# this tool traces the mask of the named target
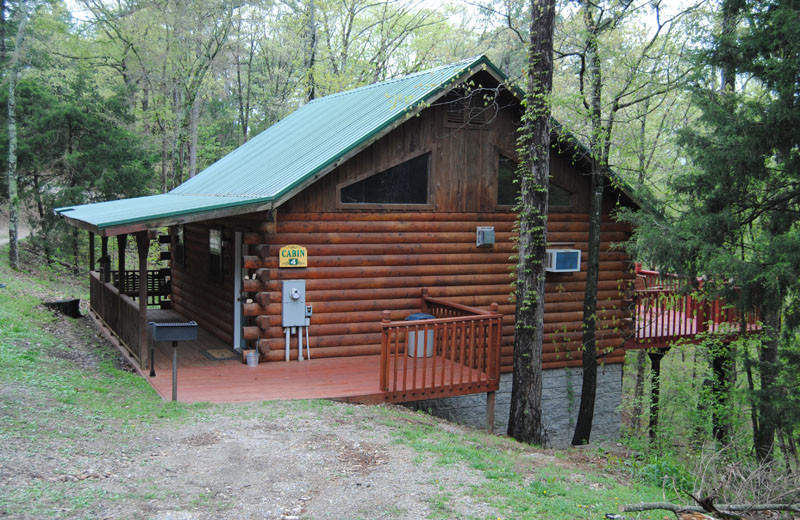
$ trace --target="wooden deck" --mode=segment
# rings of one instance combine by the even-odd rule
[[[688,343],[697,343],[704,340],[708,335],[715,335],[725,341],[729,341],[742,334],[741,321],[745,323],[745,334],[761,331],[757,313],[746,313],[743,318],[730,306],[720,299],[708,300],[700,299],[693,293],[682,292],[679,278],[652,271],[641,270],[637,266],[637,280],[634,301],[634,322],[635,330],[624,346],[628,349],[665,348],[677,342]]]
[[[341,358],[320,358],[311,360],[286,362],[282,361],[262,362],[254,368],[241,363],[241,357],[217,338],[200,328],[197,340],[178,343],[178,402],[227,402],[327,398],[366,403],[400,402],[451,396],[492,390],[486,373],[470,369],[439,356],[435,358],[416,358],[400,357],[396,367],[393,359],[389,369],[402,384],[396,392],[382,392],[380,388],[381,356],[376,355]],[[163,398],[172,399],[172,343],[155,343],[155,377],[149,376],[149,370],[143,370],[145,377]],[[148,320],[157,322],[186,321],[174,311],[148,310]],[[236,359],[213,359],[212,353],[225,357],[225,352]]]

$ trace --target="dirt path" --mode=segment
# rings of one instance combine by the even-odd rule
[[[7,213],[5,209],[0,212],[0,246],[2,246],[9,243],[10,239],[9,234],[9,221]],[[19,232],[18,239],[21,240],[29,236],[31,232],[27,219],[23,216],[19,221]]]

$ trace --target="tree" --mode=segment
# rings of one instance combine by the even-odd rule
[[[722,295],[742,312],[760,309],[764,329],[756,344],[759,381],[754,387],[753,446],[758,461],[771,460],[776,430],[793,431],[797,424],[786,424],[792,410],[780,408],[792,401],[780,399],[785,392],[776,382],[781,378],[792,381],[779,354],[797,346],[797,320],[792,318],[800,283],[800,163],[800,117],[797,72],[800,68],[800,7],[792,0],[726,2],[726,6],[743,19],[736,30],[715,35],[707,52],[703,54],[703,74],[694,82],[693,98],[703,113],[699,123],[682,131],[682,142],[692,161],[670,184],[679,201],[677,213],[667,221],[650,213],[640,213],[637,218],[638,251],[650,251],[651,257],[674,272],[706,275],[705,291]],[[743,89],[720,91],[715,73],[723,68],[735,72]]]
[[[145,150],[140,136],[133,132],[133,109],[130,103],[130,90],[123,84],[112,82],[88,61],[52,52],[53,48],[79,55],[79,50],[72,47],[67,30],[68,13],[57,4],[40,6],[28,27],[25,69],[16,82],[14,94],[16,105],[14,116],[18,144],[14,148],[11,134],[0,133],[0,147],[4,152],[16,148],[16,178],[19,182],[19,198],[38,211],[31,243],[44,251],[49,263],[59,251],[71,252],[74,266],[78,263],[79,233],[70,233],[61,219],[56,219],[52,213],[54,207],[146,194],[152,176],[152,155]],[[0,101],[4,102],[9,94],[0,94]]]
[[[618,168],[641,186],[660,176],[653,175],[653,168],[670,168],[674,163],[674,146],[665,146],[675,139],[665,128],[686,114],[687,101],[674,93],[690,68],[683,58],[686,34],[678,34],[678,29],[693,30],[691,14],[698,10],[697,5],[690,5],[677,12],[667,11],[662,2],[617,0],[600,1],[577,0],[563,4],[559,14],[554,53],[556,58],[552,110],[555,118],[587,147],[591,163],[590,234],[587,258],[587,279],[584,299],[582,337],[583,379],[579,417],[573,442],[580,444],[589,440],[593,415],[598,363],[607,352],[598,341],[598,329],[617,327],[619,323],[605,316],[606,306],[597,300],[601,209],[609,171]],[[479,4],[481,11],[506,29],[503,33],[492,32],[493,53],[501,64],[513,66],[519,59],[519,47],[528,33],[525,27],[514,25],[529,14],[525,4],[516,0],[489,0]],[[648,168],[646,177],[642,172],[642,167]],[[631,150],[629,142],[638,145]]]
[[[199,127],[193,123],[199,118],[199,96],[213,64],[227,43],[237,5],[233,2],[105,2],[101,0],[82,0],[83,4],[91,13],[100,30],[98,45],[116,47],[114,54],[107,52],[99,61],[118,70],[127,86],[137,88],[147,110],[152,111],[161,135],[162,157],[162,192],[167,190],[168,162],[173,186],[182,183],[185,162],[196,165],[197,141],[195,137]]]
[[[7,160],[7,180],[9,204],[9,258],[11,267],[19,270],[18,219],[20,202],[18,190],[17,173],[17,132],[16,95],[17,81],[22,65],[25,41],[25,34],[28,21],[28,5],[24,2],[20,2],[15,13],[17,28],[14,50],[6,69],[7,91],[7,125],[8,137]]]
[[[579,7],[580,28],[574,47],[561,49],[562,55],[578,62],[578,103],[582,106],[591,165],[591,179],[586,283],[583,310],[582,359],[583,373],[579,411],[572,443],[576,445],[589,443],[591,433],[596,392],[597,364],[603,354],[598,350],[597,331],[602,318],[599,314],[597,292],[599,276],[600,232],[604,190],[609,178],[614,131],[619,117],[623,112],[666,94],[675,88],[684,72],[670,69],[675,59],[664,51],[669,47],[663,44],[683,16],[695,7],[691,7],[663,20],[659,2],[651,4],[655,20],[655,28],[650,35],[622,53],[609,53],[610,46],[602,47],[600,42],[607,34],[618,31],[623,22],[646,8],[647,4],[624,1],[611,1],[602,6],[587,0],[580,0]],[[604,64],[613,59],[624,63],[615,69],[621,76],[621,81],[610,82],[604,74]]]
[[[544,306],[545,259],[547,239],[547,225],[550,147],[550,96],[552,88],[553,60],[553,35],[555,0],[531,0],[532,13],[528,70],[528,91],[525,99],[524,132],[521,138],[522,154],[520,182],[518,261],[517,269],[514,361],[512,391],[508,430],[509,435],[520,441],[544,444],[545,440],[541,407],[542,379],[542,357]]]

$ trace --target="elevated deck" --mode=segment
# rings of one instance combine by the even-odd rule
[[[636,287],[634,297],[634,333],[626,340],[625,349],[665,348],[677,343],[697,343],[712,335],[727,341],[734,339],[743,333],[748,334],[761,330],[757,313],[753,312],[742,315],[721,299],[704,299],[696,292],[687,292],[677,277],[656,272],[637,269]]]

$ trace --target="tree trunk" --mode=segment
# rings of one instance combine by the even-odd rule
[[[532,15],[528,75],[528,90],[525,135],[521,138],[524,147],[521,182],[521,202],[519,212],[519,259],[517,269],[515,336],[512,391],[508,430],[509,435],[520,441],[542,445],[545,441],[541,409],[542,379],[542,357],[545,271],[544,266],[547,238],[548,191],[550,155],[550,96],[552,85],[553,24],[556,0],[531,0]]]
[[[580,405],[572,445],[581,445],[590,442],[596,393],[597,371],[596,329],[597,290],[599,275],[600,223],[601,223],[604,177],[607,167],[607,154],[610,137],[602,124],[602,83],[600,59],[598,49],[598,29],[593,18],[592,7],[588,2],[581,4],[587,31],[586,50],[590,88],[590,114],[591,124],[590,147],[592,152],[591,163],[591,180],[587,272],[583,310],[582,361],[583,374]]]
[[[754,447],[757,459],[761,463],[771,461],[778,418],[768,396],[773,395],[773,389],[776,380],[778,353],[778,341],[780,329],[780,316],[776,310],[763,310],[763,320],[765,332],[764,339],[759,349],[760,395],[757,404],[759,411],[759,425],[758,430],[754,432]]]
[[[727,445],[730,439],[730,426],[726,420],[729,416],[730,392],[734,384],[734,357],[729,343],[714,343],[711,352],[711,361],[713,376],[711,388],[712,402],[712,433],[715,440],[722,445]],[[723,57],[723,65],[721,71],[721,95],[735,92],[735,70],[733,50],[729,40],[734,37],[736,21],[735,14],[737,9],[734,5],[738,0],[723,0],[722,7],[722,33],[720,50]]]
[[[0,63],[4,66],[7,59],[6,38],[7,33],[6,30],[7,22],[5,17],[7,6],[6,0],[0,0]]]
[[[198,137],[199,115],[200,104],[199,95],[196,95],[192,105],[190,115],[190,140],[188,164],[189,171],[188,173],[190,179],[195,176],[197,172],[197,157]]]
[[[735,78],[736,70],[734,62],[735,58],[735,49],[730,39],[735,38],[736,20],[736,16],[739,9],[736,4],[741,0],[723,0],[721,8],[722,12],[722,31],[720,49],[722,59],[721,80],[721,87],[722,93],[735,91]]]
[[[167,167],[168,159],[168,136],[165,125],[161,125],[162,134],[161,145],[161,193],[167,193],[168,189],[167,188],[168,166]]]
[[[712,403],[712,431],[714,439],[723,447],[730,442],[730,403],[732,359],[730,342],[714,341],[711,347],[711,360],[713,376],[711,387]]]
[[[650,412],[648,431],[650,439],[655,439],[657,433],[660,404],[660,385],[661,361],[665,354],[667,349],[657,349],[648,353],[651,363],[651,389]]]
[[[646,139],[647,119],[649,108],[650,99],[648,98],[643,101],[642,111],[639,134],[639,142],[637,143],[638,167],[638,182],[639,186],[643,186],[646,175],[646,153],[645,155]]]
[[[316,59],[317,34],[315,16],[315,0],[309,0],[308,35],[308,59],[306,68],[308,81],[306,100],[310,101],[316,98],[315,80],[314,75],[315,57]]]
[[[17,134],[16,111],[16,84],[20,69],[21,54],[24,43],[24,36],[28,18],[25,3],[20,3],[18,10],[20,19],[18,26],[14,52],[8,70],[8,100],[7,105],[8,129],[7,177],[9,201],[9,259],[12,269],[19,269],[19,247],[18,242],[19,220],[19,208],[20,204],[17,177]]]
[[[640,427],[643,408],[644,378],[645,372],[646,351],[642,349],[637,351],[636,366],[636,375],[634,389],[634,406],[632,412],[632,425],[634,431],[639,431]]]
[[[7,103],[8,119],[8,146],[7,169],[7,177],[9,200],[9,259],[12,269],[19,269],[18,230],[19,199],[16,168],[17,162],[17,136],[15,91],[16,87],[17,71],[13,66],[9,72],[8,83],[8,99]]]

